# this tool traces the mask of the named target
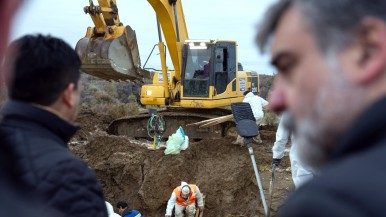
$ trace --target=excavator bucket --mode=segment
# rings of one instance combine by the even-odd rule
[[[89,28],[85,37],[79,40],[76,46],[76,50],[82,62],[81,71],[86,73],[106,80],[123,81],[129,80],[132,81],[139,81],[142,83],[149,83],[151,79],[150,72],[142,69],[140,59],[137,41],[135,31],[130,26],[126,26],[121,35],[113,38],[106,38],[103,36],[95,36],[92,32],[92,28]]]

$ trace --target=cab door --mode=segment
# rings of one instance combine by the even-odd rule
[[[215,90],[214,93],[215,96],[225,93],[227,86],[236,76],[236,44],[233,42],[218,42],[215,47],[214,56],[214,62],[213,85]],[[226,97],[228,96],[223,96]]]

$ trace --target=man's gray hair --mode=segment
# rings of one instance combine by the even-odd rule
[[[305,18],[305,22],[307,26],[315,36],[319,47],[323,53],[327,53],[330,49],[337,50],[342,49],[353,39],[360,29],[364,18],[369,17],[373,17],[384,20],[386,23],[386,0],[300,0],[280,0],[268,10],[261,24],[256,38],[258,46],[261,52],[264,52],[271,37],[274,33],[282,16],[289,8],[293,7],[299,10]]]

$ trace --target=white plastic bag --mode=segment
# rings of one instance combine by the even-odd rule
[[[185,142],[185,135],[183,130],[182,127],[179,127],[179,129],[177,129],[176,133],[175,133],[170,136],[169,136],[168,140],[166,144],[166,148],[164,152],[165,155],[174,154],[179,154],[182,149],[183,151],[182,147]]]
[[[185,136],[185,140],[181,147],[181,150],[186,150],[189,146],[189,140],[188,136]]]

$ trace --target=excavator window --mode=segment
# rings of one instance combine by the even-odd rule
[[[210,45],[205,49],[194,49],[188,46],[184,46],[184,62],[183,79],[184,93],[183,91],[185,97],[209,97],[210,74],[212,61],[211,62],[212,46]]]

